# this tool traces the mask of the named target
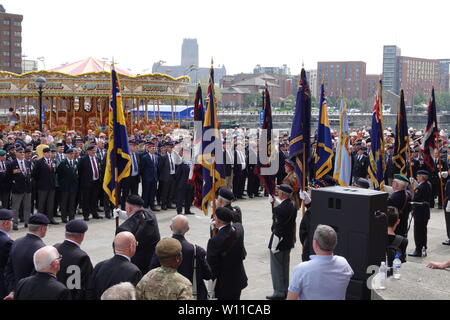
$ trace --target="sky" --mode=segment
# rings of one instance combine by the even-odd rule
[[[215,66],[225,65],[228,74],[251,72],[257,64],[264,66],[281,66],[286,63],[293,74],[299,73],[303,62],[305,69],[317,69],[317,61],[366,61],[368,74],[380,74],[382,70],[382,55],[383,45],[397,44],[401,49],[402,55],[425,58],[450,58],[450,44],[448,40],[450,1],[440,0],[417,1],[391,0],[362,1],[346,0],[337,1],[329,0],[223,0],[162,0],[158,1],[138,0],[119,1],[115,0],[0,0],[7,12],[24,15],[22,27],[23,54],[30,58],[45,57],[45,68],[50,69],[68,62],[74,62],[92,56],[98,58],[114,58],[120,68],[130,69],[135,73],[149,73],[154,62],[162,60],[168,65],[179,65],[181,61],[181,46],[184,38],[196,38],[199,45],[200,67],[209,67],[212,56]]]

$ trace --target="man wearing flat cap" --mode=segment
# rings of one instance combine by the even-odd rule
[[[13,230],[18,230],[19,216],[19,211],[21,207],[23,208],[25,228],[27,226],[29,217],[33,210],[31,206],[32,184],[32,173],[31,162],[25,159],[25,154],[23,148],[18,148],[16,152],[16,159],[8,164],[7,175],[10,177],[12,186],[11,189],[11,208],[14,213],[14,217]]]
[[[65,227],[65,241],[62,243],[54,245],[62,257],[60,264],[60,269],[56,276],[57,280],[69,288],[71,292],[71,296],[73,300],[85,300],[88,296],[86,291],[88,287],[90,278],[93,270],[93,266],[90,257],[80,247],[83,241],[88,228],[86,222],[82,220],[70,220]],[[74,268],[74,266],[79,268]]]
[[[141,270],[142,274],[146,274],[150,267],[151,259],[154,253],[156,245],[160,239],[160,234],[157,220],[155,214],[152,212],[143,208],[143,200],[137,195],[129,195],[126,201],[126,214],[128,218],[120,225],[116,231],[116,234],[125,231],[129,231],[135,236],[138,243],[135,254],[131,261]],[[115,209],[116,212],[121,209]]]
[[[428,254],[426,253],[427,245],[427,225],[430,218],[430,200],[432,196],[432,189],[430,183],[428,182],[429,176],[428,171],[420,170],[417,174],[417,181],[412,181],[415,187],[415,190],[413,198],[414,205],[413,206],[414,230],[414,237],[416,248],[409,256],[418,257],[424,257]]]
[[[244,244],[244,229],[240,223],[235,223],[231,224],[233,217],[232,211],[227,208],[216,208],[215,223],[215,227],[219,231],[208,241],[207,250],[207,260],[213,273],[213,279],[217,279],[214,292],[217,300],[240,300],[241,292],[247,285],[247,277],[244,266],[243,261],[246,255]]]
[[[10,162],[6,160],[6,155],[7,155],[6,151],[2,150],[0,150],[0,196],[1,204],[2,208],[9,208],[10,199],[11,185],[10,177],[7,174],[7,169],[10,163]]]
[[[363,178],[366,179],[368,174],[369,161],[369,157],[364,153],[368,150],[367,149],[366,147],[362,147],[358,149],[357,153],[352,159],[352,171],[353,181],[355,181],[359,178]]]
[[[148,272],[140,281],[136,286],[137,300],[193,300],[192,291],[192,284],[190,280],[177,272],[178,267],[180,266],[183,258],[181,253],[182,249],[181,243],[177,239],[171,238],[163,238],[157,244],[155,252],[161,266]]]
[[[49,219],[51,224],[58,224],[54,219],[54,212],[56,183],[56,165],[55,161],[51,157],[51,152],[50,148],[44,148],[43,151],[43,158],[39,159],[36,163],[33,172],[33,178],[36,182],[37,193],[38,199],[38,212],[45,214]]]
[[[0,209],[0,301],[9,293],[6,284],[4,276],[4,271],[10,254],[11,246],[13,245],[14,241],[10,238],[8,233],[12,230],[13,220],[14,213],[10,210],[4,209]]]
[[[412,196],[408,188],[410,180],[406,176],[399,174],[395,174],[392,184],[393,193],[389,195],[388,202],[388,206],[391,206],[397,208],[400,222],[395,230],[395,233],[404,237],[407,238],[408,229],[408,225],[409,215],[411,211],[411,206]]]
[[[46,215],[39,213],[35,213],[29,219],[29,225],[28,227],[29,231],[26,236],[20,238],[15,241],[11,248],[10,255],[5,270],[5,278],[9,294],[7,299],[12,299],[14,296],[14,292],[20,279],[25,278],[31,275],[34,267],[33,258],[34,253],[39,249],[45,246],[44,242],[42,240],[46,234],[48,225],[50,221]]]
[[[273,199],[272,217],[273,221],[271,229],[272,233],[269,243],[270,255],[270,260],[272,280],[274,290],[272,295],[265,297],[270,300],[283,300],[286,298],[289,285],[289,272],[290,252],[295,243],[295,234],[297,211],[291,198],[293,191],[292,187],[286,184],[282,184],[278,188],[280,201]]]

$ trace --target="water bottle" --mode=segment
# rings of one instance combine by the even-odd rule
[[[400,271],[401,266],[401,262],[400,257],[401,257],[400,253],[397,253],[394,260],[393,261],[393,273],[394,279],[395,279],[399,280],[401,276]]]
[[[378,275],[379,279],[379,287],[378,289],[382,290],[386,289],[386,285],[387,273],[388,267],[387,267],[385,262],[383,261],[382,260]]]

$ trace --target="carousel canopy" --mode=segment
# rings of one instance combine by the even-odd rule
[[[77,75],[89,73],[93,73],[105,71],[110,72],[111,68],[111,64],[105,61],[102,61],[92,57],[72,63],[61,66],[50,70],[51,71],[59,72],[72,75]],[[115,68],[117,72],[126,75],[130,76],[134,76],[134,74],[128,71],[126,71],[116,66]]]

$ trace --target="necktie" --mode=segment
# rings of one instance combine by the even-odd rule
[[[6,171],[5,163],[3,162],[1,162],[2,166],[2,170],[5,171]]]
[[[98,171],[95,159],[92,156],[91,160],[94,176],[94,180],[97,180],[99,178],[98,175]]]
[[[26,174],[25,167],[22,159],[19,163],[20,163],[21,169],[23,174]]]
[[[73,168],[73,161],[71,160],[69,160],[70,167]]]
[[[167,154],[169,155],[170,169],[170,174],[172,174],[174,170],[173,169],[173,164],[172,160],[171,153]]]
[[[133,176],[137,175],[138,171],[137,173],[137,163],[135,155],[135,153],[132,154],[133,160]]]

